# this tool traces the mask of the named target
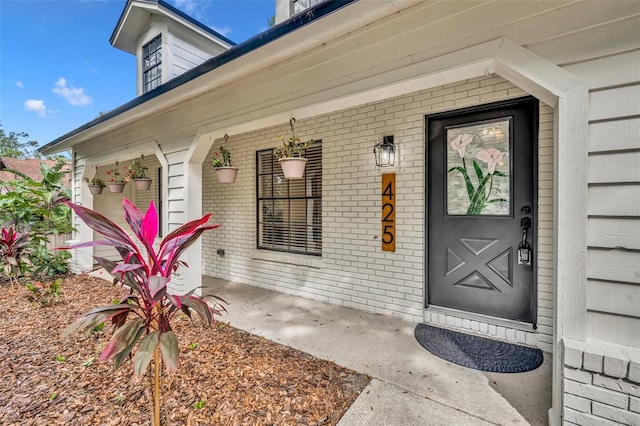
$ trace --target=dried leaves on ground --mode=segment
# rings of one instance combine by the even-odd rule
[[[0,295],[0,369],[4,378],[0,383],[0,425],[149,425],[150,395],[148,391],[148,377],[133,378],[130,362],[114,371],[111,363],[99,362],[97,358],[112,331],[110,326],[65,338],[60,337],[62,330],[81,314],[95,307],[107,305],[125,293],[121,287],[90,276],[71,276],[64,279],[59,297],[50,305],[42,305],[29,299],[30,292],[23,286],[14,290],[4,283]],[[335,425],[368,382],[366,377],[327,361],[316,359],[307,354],[234,328],[224,323],[224,317],[210,329],[198,320],[193,322],[184,316],[176,316],[173,326],[179,339],[180,363],[177,374],[164,378],[163,392],[166,425]]]

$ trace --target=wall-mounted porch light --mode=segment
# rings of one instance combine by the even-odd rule
[[[395,162],[395,157],[396,147],[393,141],[393,135],[389,136],[384,136],[382,141],[374,146],[374,152],[376,160],[376,165],[380,167],[389,167],[394,166]]]

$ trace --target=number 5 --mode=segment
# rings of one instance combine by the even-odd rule
[[[382,240],[384,244],[389,244],[393,242],[394,238],[393,230],[393,225],[384,225]]]

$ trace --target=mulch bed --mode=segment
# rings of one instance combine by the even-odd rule
[[[61,295],[50,305],[43,306],[28,299],[30,293],[24,286],[11,290],[7,282],[1,285],[0,306],[0,425],[149,425],[151,408],[147,377],[135,378],[129,361],[115,371],[110,363],[97,361],[97,357],[111,334],[110,325],[97,332],[77,333],[63,339],[60,334],[75,318],[94,307],[107,305],[124,293],[123,288],[100,279],[87,276],[70,276],[63,279]],[[193,322],[184,316],[176,315],[172,325],[179,339],[180,361],[177,373],[163,380],[163,394],[166,425],[335,425],[369,381],[368,377],[326,361],[316,359],[307,354],[234,328],[221,321],[209,329],[198,319]]]

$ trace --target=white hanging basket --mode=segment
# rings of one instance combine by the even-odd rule
[[[110,182],[106,184],[109,186],[109,190],[113,193],[122,193],[124,188],[126,184],[126,182]]]
[[[135,178],[137,179],[133,179],[135,184],[136,190],[142,190],[140,191],[149,190],[152,182],[152,179],[148,178]]]
[[[92,195],[99,195],[101,194],[103,190],[103,186],[99,185],[88,185],[89,190]]]
[[[303,177],[307,161],[307,158],[297,157],[290,158],[282,158],[278,160],[282,168],[285,178],[290,179],[300,179]]]
[[[238,169],[237,167],[218,167],[214,169],[216,172],[219,183],[234,183],[237,175]]]

